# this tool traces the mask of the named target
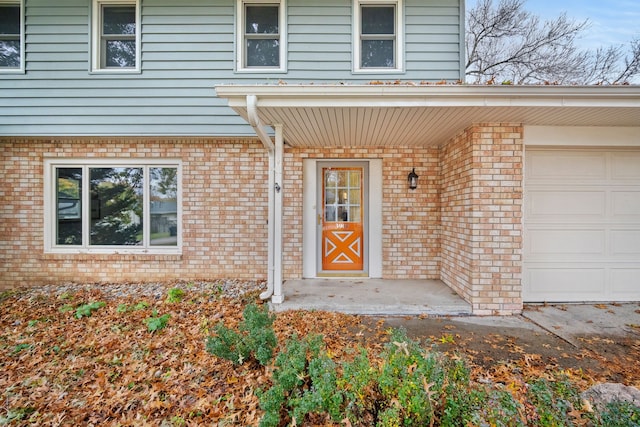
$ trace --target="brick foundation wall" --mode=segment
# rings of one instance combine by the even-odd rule
[[[127,138],[18,139],[2,138],[0,142],[0,257],[0,288],[70,281],[106,282],[188,280],[224,278],[266,280],[267,248],[267,179],[268,157],[262,145],[256,140],[234,140],[178,139],[162,140]],[[44,254],[43,174],[44,158],[94,158],[168,158],[182,160],[183,224],[183,250],[181,255],[111,254]]]
[[[504,124],[479,124],[471,127],[456,137],[442,150],[441,157],[443,171],[442,186],[442,236],[442,280],[472,304],[473,313],[482,315],[518,313],[522,309],[521,286],[522,264],[522,186],[523,130],[520,125]]]

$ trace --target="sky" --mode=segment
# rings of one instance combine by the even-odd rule
[[[583,37],[578,41],[578,45],[586,49],[593,49],[603,46],[626,44],[634,38],[640,39],[640,0],[526,0],[525,9],[545,19],[553,19],[565,11],[568,17],[580,21],[588,19],[590,23],[589,28],[583,33]],[[476,4],[477,0],[467,0],[467,9],[471,8]],[[499,0],[494,0],[494,4],[498,4]]]

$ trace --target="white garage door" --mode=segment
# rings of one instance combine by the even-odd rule
[[[640,150],[558,149],[527,149],[525,156],[525,167],[523,299],[528,302],[599,301],[640,301]]]

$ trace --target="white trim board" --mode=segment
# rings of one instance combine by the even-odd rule
[[[640,147],[640,127],[612,127],[596,126],[592,127],[568,126],[524,126],[524,142],[526,146],[570,146],[593,147]]]
[[[317,242],[316,224],[318,212],[317,207],[318,196],[317,191],[318,186],[316,169],[318,162],[351,162],[356,161],[369,163],[369,233],[368,237],[369,245],[369,278],[382,278],[382,159],[325,159],[303,159],[303,278],[317,278],[317,251],[319,246]]]

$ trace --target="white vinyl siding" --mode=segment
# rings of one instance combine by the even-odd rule
[[[25,56],[24,51],[24,5],[23,0],[0,0],[0,73],[24,73],[24,60]]]
[[[382,70],[378,73],[353,73],[352,47],[353,37],[352,0],[326,0],[320,3],[298,0],[286,0],[286,57],[280,62],[287,67],[286,74],[278,70],[236,72],[236,48],[237,2],[217,0],[186,0],[182,1],[156,0],[139,2],[140,70],[88,71],[92,66],[92,2],[77,0],[54,2],[47,0],[30,0],[25,10],[27,40],[25,65],[27,73],[0,72],[0,135],[11,136],[109,135],[172,136],[255,136],[253,129],[221,99],[216,97],[214,86],[218,84],[275,84],[281,79],[288,84],[345,82],[357,84],[398,78],[396,71]],[[405,71],[401,79],[409,81],[455,81],[460,79],[459,44],[460,27],[457,20],[460,7],[457,0],[441,0],[434,4],[416,0],[402,0],[405,11]]]
[[[631,301],[640,299],[640,268],[637,263],[640,258],[640,149],[575,149],[531,148],[525,152],[525,198],[524,213],[525,235],[524,247],[523,298],[529,302]]]
[[[94,0],[92,18],[92,72],[140,72],[140,17],[138,0]]]
[[[120,159],[52,159],[45,162],[45,251],[53,253],[140,253],[177,254],[181,252],[181,166],[179,161],[142,159],[138,162]]]

